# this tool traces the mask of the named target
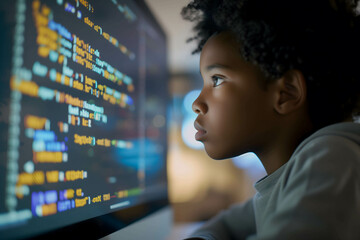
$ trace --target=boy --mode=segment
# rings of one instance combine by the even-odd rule
[[[355,60],[359,55],[359,21],[355,13],[356,2],[336,0],[306,0],[298,1],[272,0],[194,0],[181,12],[185,18],[197,22],[195,39],[199,40],[197,52],[201,51],[200,69],[204,82],[202,91],[193,104],[193,109],[198,115],[194,124],[197,131],[195,138],[203,143],[209,156],[215,159],[225,159],[249,152],[257,153],[268,175],[254,184],[257,191],[254,197],[245,203],[233,206],[215,217],[194,233],[189,239],[245,239],[249,240],[270,239],[360,239],[360,125],[352,122],[359,98],[360,82]]]

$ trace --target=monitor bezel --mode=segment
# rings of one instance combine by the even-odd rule
[[[104,237],[133,224],[170,205],[167,198],[144,203],[125,209],[120,210],[100,216],[96,217],[73,224],[60,228],[52,230],[32,236],[30,239],[37,239],[41,240],[50,239],[65,239],[71,236],[71,238],[86,239],[84,238],[97,239]],[[127,218],[122,218],[122,216],[134,215],[134,213],[138,213],[142,213],[136,218],[131,219]],[[117,224],[113,224],[115,220]],[[111,223],[108,221],[112,221]]]

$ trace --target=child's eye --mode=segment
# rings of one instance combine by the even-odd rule
[[[214,87],[216,87],[220,85],[224,82],[224,79],[218,76],[212,76],[213,86]]]

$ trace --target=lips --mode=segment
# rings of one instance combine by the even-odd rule
[[[196,120],[194,123],[194,126],[197,131],[197,133],[195,135],[195,139],[198,141],[203,141],[207,132],[206,131]]]

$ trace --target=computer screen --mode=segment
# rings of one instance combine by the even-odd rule
[[[90,236],[99,238],[143,217],[167,204],[167,167],[166,163],[167,147],[167,77],[166,36],[142,0],[137,0],[7,0],[0,2],[0,27],[1,31],[0,52],[0,238],[17,238],[40,237],[50,233],[57,237],[64,230],[72,237]]]

